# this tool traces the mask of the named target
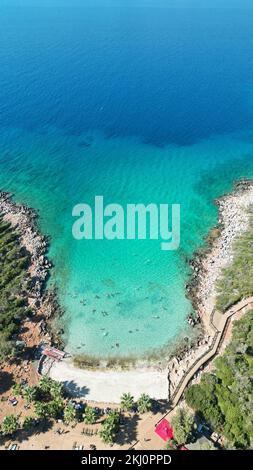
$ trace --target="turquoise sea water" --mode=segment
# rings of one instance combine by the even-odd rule
[[[214,198],[231,189],[233,180],[243,176],[253,178],[253,110],[252,9],[202,9],[194,1],[194,8],[168,8],[164,2],[138,2],[138,8],[130,1],[109,2],[100,0],[92,7],[90,2],[79,2],[70,10],[68,1],[50,2],[50,9],[38,1],[23,2],[21,6],[13,0],[0,8],[2,27],[0,33],[0,189],[14,192],[16,200],[27,204],[39,210],[41,229],[51,237],[50,256],[54,263],[52,280],[58,286],[60,303],[65,307],[66,340],[68,349],[74,353],[84,352],[101,356],[113,355],[142,354],[164,346],[189,333],[185,319],[192,307],[186,298],[184,286],[188,275],[187,259],[200,244],[208,230],[216,221],[216,209],[212,202]],[[95,195],[103,195],[106,203],[181,203],[181,246],[177,252],[162,252],[158,241],[75,241],[71,233],[73,205],[82,202],[93,204]]]

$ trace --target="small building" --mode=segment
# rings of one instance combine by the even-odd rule
[[[216,450],[216,449],[212,441],[210,440],[205,436],[201,436],[193,443],[187,444],[187,449],[190,450]]]
[[[43,349],[42,354],[43,355],[47,356],[51,358],[59,361],[65,357],[65,352],[52,347],[48,347]]]

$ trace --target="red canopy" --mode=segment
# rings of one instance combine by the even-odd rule
[[[173,438],[173,430],[170,425],[168,421],[165,419],[164,419],[156,426],[155,431],[164,441],[167,441]]]

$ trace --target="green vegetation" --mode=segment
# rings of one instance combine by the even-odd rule
[[[19,421],[18,417],[12,414],[10,414],[4,418],[1,426],[1,430],[3,435],[6,436],[14,434],[19,428]]]
[[[95,424],[97,416],[96,417],[96,412],[94,408],[87,406],[83,415],[84,422],[87,424]]]
[[[239,301],[252,295],[253,295],[253,216],[252,214],[248,230],[235,241],[233,249],[234,255],[231,265],[222,271],[222,275],[217,284],[218,295],[217,296],[216,307],[219,311],[224,312],[233,305]]]
[[[137,403],[138,412],[142,414],[143,413],[147,412],[151,410],[152,404],[150,397],[147,394],[143,393],[138,400]]]
[[[34,411],[37,417],[42,419],[51,418],[56,418],[62,414],[64,408],[63,393],[63,385],[60,383],[55,381],[45,376],[41,378],[38,387],[33,387],[25,385],[23,386],[17,382],[12,389],[13,394],[17,396],[21,396],[29,406],[34,404]]]
[[[234,324],[232,340],[222,356],[215,360],[215,366],[216,368],[214,374],[203,374],[201,380],[200,384],[190,386],[186,393],[186,398],[187,404],[193,408],[201,418],[207,422],[213,430],[217,431],[226,437],[229,447],[244,449],[252,448],[253,446],[253,373],[253,311],[250,311],[242,318]]]
[[[23,386],[19,383],[15,383],[12,389],[12,392],[14,396],[19,397],[19,396],[23,398],[28,406],[29,405],[32,404],[31,403],[36,401],[38,394],[39,390],[38,387],[24,386]]]
[[[70,424],[75,422],[77,418],[77,415],[75,407],[73,403],[72,402],[68,402],[64,409],[64,421],[66,424]]]
[[[31,415],[24,418],[22,428],[25,430],[31,430],[38,422],[38,420],[46,420],[62,418],[66,413],[70,419],[69,407],[68,403],[64,410],[64,397],[62,384],[47,377],[42,377],[38,386],[34,387],[23,385],[17,383],[14,385],[12,390],[14,394],[23,398],[28,405],[32,407],[33,413],[36,415]],[[2,419],[1,430],[3,436],[11,435],[16,431],[21,428],[18,416],[11,414]]]
[[[59,382],[55,381],[47,376],[43,376],[38,385],[33,387],[26,384],[15,383],[12,389],[13,395],[20,397],[29,405],[30,411],[29,415],[23,417],[21,412],[17,417],[13,414],[7,415],[2,422],[1,427],[1,434],[3,437],[14,434],[14,432],[22,430],[32,432],[37,429],[43,429],[44,425],[52,425],[54,421],[59,419],[64,421],[65,425],[75,425],[79,422],[83,421],[88,425],[92,425],[98,422],[100,428],[99,435],[102,441],[107,444],[112,444],[115,440],[119,429],[121,412],[115,410],[105,409],[100,413],[97,409],[87,405],[85,408],[82,402],[78,403],[67,398],[64,392],[63,385]],[[151,409],[152,402],[150,398],[147,394],[142,394],[136,404],[130,392],[122,395],[122,405],[126,411],[133,410],[143,414]],[[103,419],[97,417],[103,415]],[[96,428],[95,433],[99,432]]]
[[[150,411],[152,407],[152,401],[150,397],[147,394],[143,393],[137,401],[135,404],[134,397],[129,393],[124,393],[121,397],[121,401],[120,406],[122,411],[132,411],[134,408],[138,410],[138,412],[142,414],[143,413]]]
[[[100,364],[100,360],[94,357],[87,354],[81,354],[83,355],[78,355],[74,356],[73,362],[75,367],[86,369],[95,369],[99,368]]]
[[[173,430],[173,438],[179,445],[186,444],[192,440],[193,436],[194,428],[194,424],[195,420],[193,415],[189,413],[185,410],[179,409],[176,414],[172,419],[171,422]]]
[[[99,434],[103,442],[107,444],[112,444],[115,440],[117,433],[119,429],[120,415],[119,413],[115,411],[111,411],[103,422],[102,424],[102,428]]]
[[[37,417],[42,419],[46,419],[48,416],[48,408],[46,403],[36,402],[34,406],[34,410]]]
[[[133,356],[125,357],[110,357],[106,358],[106,357],[101,360],[91,355],[87,354],[82,354],[74,356],[73,361],[75,366],[82,369],[88,369],[95,370],[99,368],[103,367],[107,369],[116,369],[127,370],[132,367],[136,364],[137,358]]]
[[[19,383],[15,383],[12,389],[13,395],[18,396],[22,396],[23,388],[23,386]]]
[[[129,393],[124,393],[121,398],[121,409],[124,411],[131,411],[134,405],[134,400],[133,396]]]
[[[29,405],[36,400],[37,394],[37,388],[28,386],[24,388],[22,392],[22,396],[28,405]]]
[[[60,382],[55,381],[49,377],[45,376],[43,376],[40,381],[38,389],[42,395],[50,395],[52,399],[53,398],[58,399],[56,398],[61,398],[63,395],[63,384]]]
[[[28,279],[27,272],[27,268],[30,262],[30,257],[20,245],[17,233],[14,232],[9,223],[4,222],[0,215],[0,360],[15,354],[15,344],[13,337],[19,330],[20,322],[31,313],[27,305],[27,300],[26,291]]]

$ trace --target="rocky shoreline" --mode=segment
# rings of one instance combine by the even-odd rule
[[[210,231],[206,239],[207,245],[196,253],[191,260],[192,274],[189,281],[186,286],[187,294],[191,300],[195,312],[203,328],[204,334],[203,338],[198,341],[196,346],[192,348],[183,355],[177,355],[168,363],[168,374],[170,385],[170,393],[172,394],[186,373],[192,363],[193,363],[206,352],[210,349],[214,336],[214,332],[211,320],[211,314],[215,311],[216,293],[216,283],[220,276],[223,268],[232,263],[233,257],[233,245],[235,240],[243,233],[247,230],[249,224],[250,216],[248,209],[253,203],[253,181],[244,179],[235,183],[232,192],[214,201],[217,205],[219,209],[218,222],[217,226]],[[199,321],[190,316],[192,325]]]
[[[253,203],[253,180],[242,179],[236,182],[231,193],[225,195],[214,201],[219,210],[218,221],[218,225],[211,230],[206,238],[207,246],[195,253],[190,263],[192,270],[192,274],[190,280],[186,286],[187,293],[192,302],[195,311],[206,327],[206,317],[209,317],[215,307],[216,289],[216,283],[219,278],[223,268],[232,263],[233,255],[233,246],[234,242],[248,227],[250,215],[248,209]]]
[[[39,233],[37,226],[37,213],[33,210],[23,205],[20,205],[13,202],[11,194],[4,192],[0,192],[0,213],[4,220],[10,223],[14,230],[16,230],[19,237],[20,244],[30,255],[31,263],[28,269],[28,274],[30,279],[28,296],[27,300],[29,306],[34,313],[34,318],[38,319],[38,324],[40,335],[39,342],[43,341],[49,344],[58,344],[62,341],[56,336],[50,327],[50,321],[60,313],[60,309],[54,291],[46,291],[46,281],[49,279],[51,264],[46,256],[48,245],[48,239]]]

